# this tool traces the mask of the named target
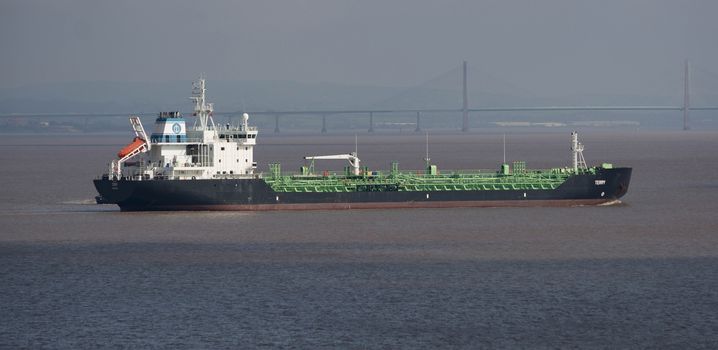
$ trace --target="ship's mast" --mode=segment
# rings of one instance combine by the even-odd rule
[[[430,166],[429,147],[429,134],[427,130],[426,135],[426,155],[424,159],[425,163],[425,169],[428,173]]]
[[[204,76],[200,76],[198,80],[192,84],[193,88],[191,100],[195,103],[194,114],[199,122],[199,130],[207,130],[214,129],[214,123],[212,118],[213,108],[213,104],[206,102],[206,84]]]
[[[582,151],[584,150],[584,145],[578,141],[578,132],[574,131],[571,133],[572,139],[572,144],[571,148],[572,154],[572,167],[574,172],[577,173],[579,168],[586,169],[587,167]]]

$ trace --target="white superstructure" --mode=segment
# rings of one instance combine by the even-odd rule
[[[193,86],[194,115],[196,119],[192,126],[177,112],[162,112],[156,120],[153,132],[148,138],[137,116],[131,116],[130,120],[136,135],[135,140],[118,153],[118,159],[112,162],[110,172],[114,177],[135,180],[163,179],[176,180],[255,177],[256,163],[253,158],[253,148],[256,144],[257,129],[248,125],[248,114],[244,113],[240,122],[235,124],[216,125],[212,117],[213,105],[206,102],[206,87],[204,78],[200,78]],[[138,158],[137,161],[129,162],[130,158]]]

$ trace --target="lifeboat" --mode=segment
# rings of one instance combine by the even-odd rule
[[[135,137],[132,142],[120,150],[117,154],[119,158],[122,158],[143,146],[146,142],[146,141],[139,137]]]

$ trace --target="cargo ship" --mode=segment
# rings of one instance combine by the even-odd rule
[[[153,132],[148,137],[138,116],[130,116],[130,124],[136,137],[109,163],[108,172],[93,180],[99,195],[95,198],[98,204],[116,204],[123,211],[218,210],[297,210],[320,209],[487,207],[514,206],[567,206],[615,204],[627,193],[632,169],[605,163],[599,166],[588,167],[583,156],[583,147],[576,132],[571,133],[571,162],[568,166],[537,170],[527,169],[525,162],[504,162],[492,170],[456,171],[439,170],[426,156],[424,170],[400,171],[398,163],[392,163],[388,171],[371,171],[362,165],[356,152],[304,157],[306,163],[295,173],[283,173],[280,164],[271,162],[266,173],[258,171],[253,155],[258,133],[257,128],[249,125],[249,117],[246,112],[236,124],[216,124],[213,119],[213,104],[206,102],[206,81],[201,77],[193,86],[191,99],[194,103],[193,124],[178,112],[163,112],[156,118]],[[315,171],[315,160],[339,160],[347,163],[342,172]]]

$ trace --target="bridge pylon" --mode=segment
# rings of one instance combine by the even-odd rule
[[[689,124],[690,112],[690,64],[688,60],[685,60],[684,65],[684,88],[683,113],[683,130],[689,130],[690,128]]]
[[[469,132],[469,121],[468,100],[467,77],[468,73],[467,68],[467,61],[463,61],[462,68],[462,112],[462,132]]]
[[[421,113],[422,112],[418,111],[416,113],[416,125],[415,132],[421,132],[421,121],[420,117]]]

